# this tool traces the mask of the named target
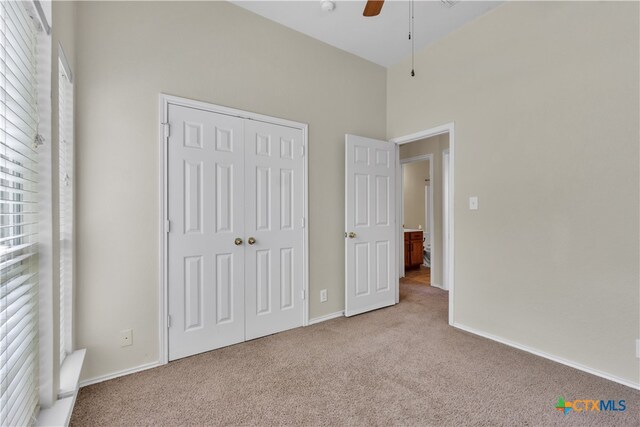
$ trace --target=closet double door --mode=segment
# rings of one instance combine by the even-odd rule
[[[169,105],[168,115],[170,130],[168,141],[168,214],[171,228],[168,235],[169,361],[303,325],[303,146],[303,132],[298,129],[181,106]]]

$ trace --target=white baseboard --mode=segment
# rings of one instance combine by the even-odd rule
[[[440,284],[435,283],[431,283],[430,286],[435,287],[441,289],[445,290],[444,289],[443,286]]]
[[[135,367],[112,373],[81,381],[79,385],[80,387],[84,387],[90,385],[117,378],[123,376],[131,374],[160,366],[162,365],[159,361],[149,363],[145,364]]]
[[[453,326],[464,331],[492,340],[503,344],[535,355],[573,368],[629,387],[640,391],[640,383],[636,383],[618,377],[586,366],[539,350],[534,349],[525,345],[514,342],[507,339],[484,332],[475,329],[458,323],[454,323]]]
[[[81,381],[79,384],[80,387],[84,387],[90,385],[106,381],[127,375],[153,368],[164,365],[160,362],[156,361],[135,367],[112,373]],[[344,311],[337,312],[315,318],[309,320],[308,325],[310,325],[322,322],[344,316]]]
[[[311,325],[319,323],[336,318],[344,316],[344,311],[339,311],[327,315],[314,318],[309,320],[308,325]]]

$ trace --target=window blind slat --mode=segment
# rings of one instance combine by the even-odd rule
[[[6,225],[0,225],[0,231],[9,228],[21,227],[28,226],[36,225],[38,223],[36,222],[21,222],[23,223],[18,223]]]
[[[32,190],[20,188],[16,188],[12,186],[5,185],[1,179],[0,182],[0,192],[3,193],[12,195],[15,197],[27,196],[28,197],[34,197],[29,195],[37,194],[36,190]]]
[[[1,103],[10,106],[16,106],[22,112],[18,111],[16,112],[22,114],[29,116],[33,120],[37,120],[37,116],[34,116],[34,112],[29,107],[34,102],[31,98],[33,95],[28,92],[30,88],[24,87],[23,76],[17,76],[12,72],[7,72],[5,75],[5,84],[0,92],[3,95]],[[0,60],[0,65],[3,65],[4,60]]]
[[[5,71],[3,75],[8,81],[13,82],[6,89],[7,94],[8,93],[16,92],[22,94],[22,99],[30,102],[37,102],[33,98],[34,94],[30,92],[30,88],[27,81],[36,77],[25,74],[25,70],[21,67],[9,56],[9,52],[2,46],[0,49],[0,65]]]
[[[6,167],[1,165],[6,165],[6,162],[0,154],[0,185],[11,188],[24,190],[26,191],[37,190],[37,175],[26,168],[21,168],[22,172],[15,171],[7,171]]]
[[[12,361],[11,367],[7,372],[3,379],[4,385],[11,396],[12,389],[11,386],[15,386],[20,379],[20,370],[24,368],[28,363],[30,357],[36,356],[27,352],[18,352],[14,350],[14,354],[18,357]],[[31,345],[36,336],[35,330],[31,329],[31,330],[26,329],[23,331],[24,337],[20,340],[20,344],[25,345]]]
[[[0,172],[9,175],[13,178],[18,178],[24,180],[28,180],[35,184],[37,181],[36,177],[39,173],[32,167],[30,167],[22,163],[5,153],[0,152]],[[5,179],[7,177],[2,175],[1,179]],[[0,148],[2,144],[0,140]],[[33,175],[33,178],[28,176]]]
[[[33,58],[31,58],[25,43],[29,43],[32,42],[28,40],[26,41],[21,39],[19,34],[20,30],[18,27],[10,25],[5,25],[2,31],[2,35],[4,36],[6,50],[12,55],[7,55],[18,60],[22,63],[21,65],[25,67],[27,71],[32,71],[35,67],[35,62]]]
[[[16,138],[20,138],[21,134],[27,136],[27,140],[31,142],[33,136],[37,135],[37,122],[36,117],[33,117],[25,113],[21,105],[12,101],[12,102],[2,106],[5,107],[0,110],[5,112],[0,114],[0,120],[5,120],[18,128],[19,132]]]
[[[23,6],[17,2],[3,2],[9,6],[6,8],[5,21],[5,28],[15,28],[16,32],[21,40],[25,42],[25,52],[30,55],[31,51],[31,45],[35,43],[35,31],[34,23],[31,19]],[[35,63],[35,57],[33,59]]]
[[[30,258],[35,256],[37,254],[34,252],[28,252],[30,253],[23,254],[9,260],[0,263],[0,270],[5,270],[10,267],[18,264],[29,259]],[[26,244],[17,246],[8,249],[0,253],[2,256],[15,253],[23,250],[31,246],[35,246],[35,243]]]
[[[0,144],[3,144],[13,152],[22,157],[20,160],[28,163],[32,162],[35,163],[36,161],[34,158],[35,150],[33,146],[36,134],[30,135],[23,129],[22,130],[15,124],[5,120],[4,122],[5,128],[0,131]]]
[[[14,318],[6,318],[6,335],[3,340],[0,341],[0,356],[6,359],[10,366],[12,361],[19,357],[19,353],[16,351],[21,343],[25,342],[25,338],[29,335],[32,321],[35,316],[35,314],[31,312],[33,308],[33,305],[25,305],[18,310],[14,315]]]
[[[7,7],[6,22],[7,26],[11,26],[22,27],[20,32],[21,38],[35,44],[35,27],[25,8],[17,2],[5,2],[10,7]]]
[[[26,425],[31,424],[29,415],[29,407],[38,397],[31,397],[30,389],[36,386],[36,379],[32,373],[35,371],[35,364],[31,364],[28,374],[20,378],[20,382],[16,386],[17,392],[9,395],[6,408],[8,415],[9,423],[7,424],[11,426],[18,425]],[[24,422],[19,421],[27,417],[29,417]]]
[[[35,141],[38,132],[37,79],[37,56],[36,52],[37,26],[27,10],[29,2],[1,1],[0,6],[0,372],[0,425],[30,425],[38,406],[38,251],[37,236],[38,192],[38,156]]]
[[[7,282],[0,287],[0,298],[4,299],[4,298],[9,296],[12,292],[21,287],[21,285],[34,276],[34,274],[28,274],[19,277]],[[27,285],[25,288],[29,288]]]

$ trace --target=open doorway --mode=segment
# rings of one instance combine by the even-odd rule
[[[400,303],[400,294],[407,291],[409,286],[427,286],[433,290],[423,294],[439,293],[448,300],[448,320],[451,325],[453,321],[453,252],[453,137],[454,125],[450,124],[392,140],[397,146],[397,197],[396,202],[398,225],[397,229],[399,280],[396,298]],[[421,193],[415,190],[421,185]]]
[[[403,242],[402,246],[403,258],[401,277],[405,277],[405,282],[422,286],[431,286],[431,276],[432,250],[434,244],[434,214],[433,209],[434,203],[433,154],[425,154],[408,158],[404,156],[400,161],[402,172],[401,176],[402,180],[401,204],[402,214]]]

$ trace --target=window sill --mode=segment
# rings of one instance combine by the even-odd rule
[[[35,426],[68,426],[79,388],[79,379],[86,352],[86,348],[76,351],[65,358],[60,370],[60,391],[58,395],[58,399],[51,408],[42,409],[39,414]]]

